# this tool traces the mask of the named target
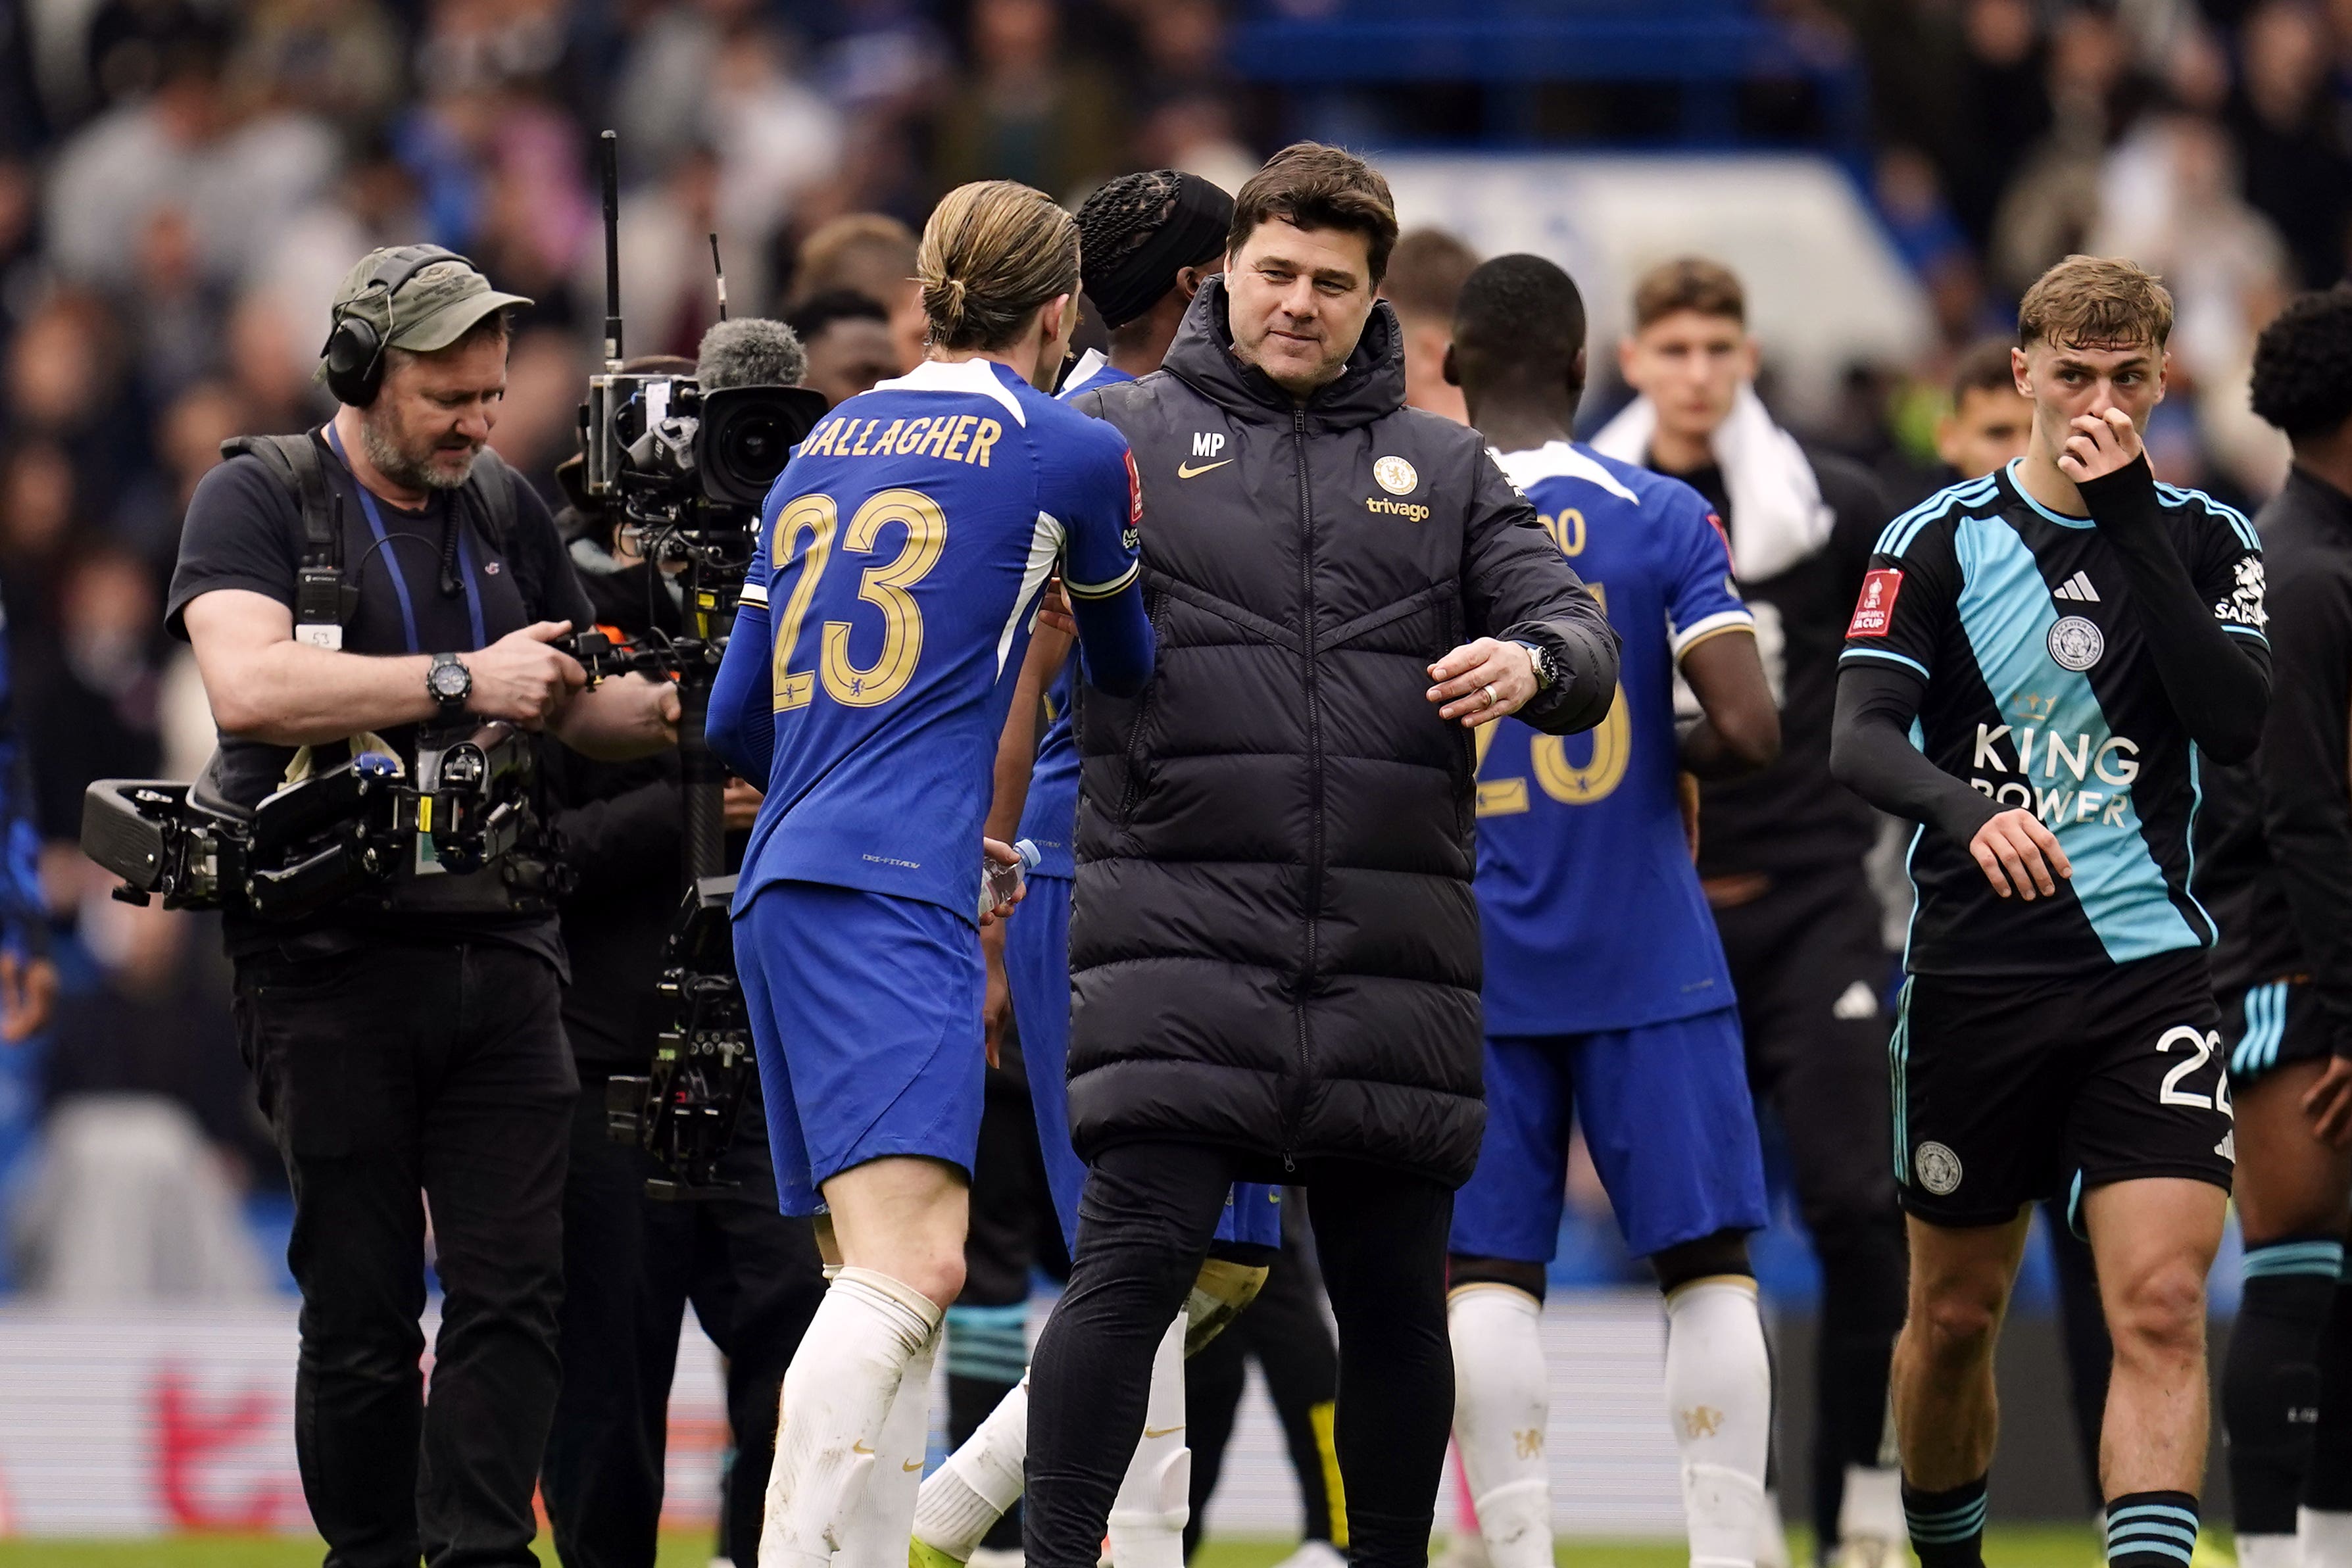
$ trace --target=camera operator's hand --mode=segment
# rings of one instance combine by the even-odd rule
[[[730,776],[726,781],[723,796],[723,825],[729,832],[748,832],[753,825],[763,797],[763,791],[741,778]]]
[[[567,702],[551,721],[552,731],[566,746],[599,761],[620,762],[649,755],[677,744],[681,705],[677,687],[667,679],[656,679],[635,672],[602,682]]]
[[[542,728],[572,694],[585,686],[585,673],[577,661],[550,644],[571,632],[571,622],[540,622],[504,637],[488,647],[463,657],[473,687],[467,704],[468,710],[486,719],[509,721],[533,731]]]

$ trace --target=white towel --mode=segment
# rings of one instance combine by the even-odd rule
[[[1727,520],[1735,570],[1740,579],[1753,583],[1769,580],[1822,547],[1833,531],[1835,513],[1822,499],[1818,479],[1796,438],[1777,425],[1750,385],[1742,385],[1731,414],[1711,437],[1711,451],[1724,473],[1732,516]],[[1641,396],[1618,415],[1589,444],[1602,454],[1633,464],[1646,465],[1658,417],[1651,400]]]

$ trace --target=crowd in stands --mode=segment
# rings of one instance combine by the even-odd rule
[[[593,133],[616,127],[624,161],[622,264],[630,353],[689,354],[716,313],[706,235],[720,235],[735,311],[792,315],[828,346],[812,376],[905,367],[920,354],[911,235],[940,192],[972,177],[1015,177],[1074,203],[1102,177],[1135,167],[1184,166],[1234,189],[1266,150],[1340,121],[1378,146],[1382,94],[1359,89],[1284,97],[1232,58],[1243,0],[0,0],[0,592],[13,644],[12,718],[26,740],[66,1001],[46,1043],[0,1061],[0,1170],[26,1146],[36,1108],[97,1094],[163,1096],[193,1117],[231,1190],[281,1181],[236,1058],[215,931],[203,921],[121,905],[75,847],[83,787],[96,777],[193,773],[212,743],[185,648],[164,637],[159,613],[185,501],[230,435],[299,429],[327,411],[311,374],[337,279],[371,246],[427,240],[467,254],[504,289],[528,295],[494,445],[551,494],[604,314]],[[1755,0],[1817,48],[1858,61],[1871,89],[1867,195],[1931,304],[1933,348],[1916,363],[1853,366],[1833,419],[1807,434],[1868,461],[1911,496],[1936,484],[1931,435],[1957,355],[2007,323],[2021,284],[2070,250],[2129,255],[2162,272],[2179,300],[2174,388],[2150,439],[2163,478],[2257,501],[2279,482],[2284,453],[2244,405],[2252,336],[2290,292],[2342,276],[2352,213],[2352,2],[2337,0]],[[1425,266],[1402,268],[1397,301],[1414,334],[1443,333],[1461,268],[1436,241]],[[42,1278],[38,1225],[21,1224],[17,1279]],[[1269,0],[1273,10],[1345,15],[1347,0]],[[26,1160],[15,1160],[16,1212],[37,1215]]]

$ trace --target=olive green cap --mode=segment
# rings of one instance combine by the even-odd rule
[[[498,291],[467,258],[436,247],[378,248],[361,259],[346,276],[333,300],[337,318],[351,316],[370,321],[389,346],[424,354],[450,346],[487,315],[504,307],[531,305],[530,298]],[[419,252],[436,253],[435,258],[389,293],[373,282],[379,276],[396,275],[404,251],[412,257]]]

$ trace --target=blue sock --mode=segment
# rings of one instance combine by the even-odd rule
[[[2110,1568],[2182,1568],[2190,1562],[2199,1529],[2198,1500],[2194,1495],[2177,1491],[2146,1491],[2126,1494],[2109,1500],[2106,1510],[2106,1562]]]
[[[1915,1488],[1906,1475],[1902,1485],[1902,1498],[1911,1544],[1924,1568],[1983,1568],[1982,1543],[1987,1514],[1987,1485],[1985,1477],[1945,1491],[1925,1491]]]

